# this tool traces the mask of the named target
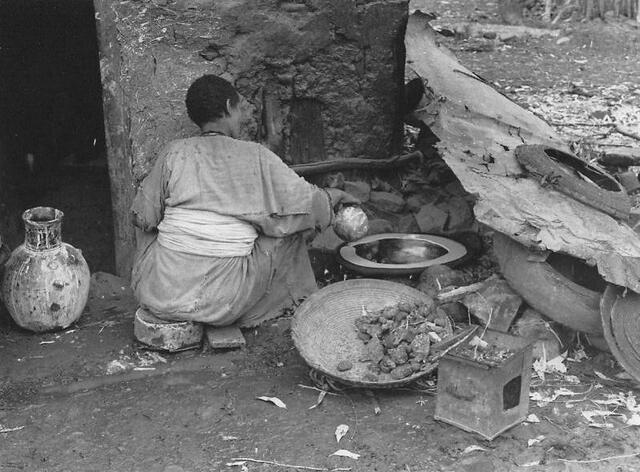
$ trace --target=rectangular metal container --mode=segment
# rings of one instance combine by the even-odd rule
[[[482,338],[491,345],[512,350],[515,353],[495,366],[458,355],[460,347],[455,349],[440,360],[438,371],[438,386],[435,415],[435,419],[454,425],[464,430],[477,433],[488,440],[492,440],[506,430],[520,423],[527,417],[529,402],[529,389],[532,366],[532,343],[526,339],[487,329]]]

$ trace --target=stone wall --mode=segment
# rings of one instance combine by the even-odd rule
[[[409,0],[310,0],[291,2],[272,0],[163,0],[129,1],[94,0],[101,40],[101,65],[105,95],[105,109],[114,200],[118,272],[127,273],[133,238],[127,212],[136,184],[146,175],[160,147],[169,140],[193,134],[197,131],[187,118],[184,103],[185,91],[194,79],[205,73],[217,74],[233,82],[251,104],[253,116],[245,138],[265,142],[288,162],[296,163],[343,157],[386,157],[399,151],[402,139],[401,110],[404,67],[404,34]]]

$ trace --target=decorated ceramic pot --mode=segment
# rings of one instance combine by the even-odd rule
[[[336,213],[333,227],[336,234],[345,241],[349,242],[357,240],[367,235],[369,228],[367,215],[365,213],[359,206],[344,206]]]
[[[37,332],[66,328],[80,317],[87,301],[89,289],[90,271],[81,251],[61,241],[62,211],[49,207],[36,207],[25,211],[22,216],[25,227],[25,242],[14,250],[6,263],[2,281],[2,297],[9,313],[19,326]]]

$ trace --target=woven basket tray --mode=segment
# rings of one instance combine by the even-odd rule
[[[330,285],[313,294],[302,303],[293,317],[291,329],[294,343],[299,352],[309,366],[347,385],[372,388],[393,387],[407,384],[431,372],[437,367],[436,363],[426,364],[425,369],[401,380],[394,379],[388,374],[380,374],[377,381],[366,380],[368,362],[358,361],[364,355],[365,345],[357,336],[355,320],[362,315],[363,305],[369,312],[402,302],[427,303],[431,300],[426,294],[407,286],[397,283],[373,279],[354,279]],[[351,361],[354,368],[342,372],[337,370],[338,362],[346,360]]]

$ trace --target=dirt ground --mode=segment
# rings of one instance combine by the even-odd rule
[[[640,471],[639,429],[630,422],[639,390],[634,382],[616,377],[622,370],[608,353],[569,351],[568,373],[533,378],[530,412],[540,420],[516,426],[491,442],[433,419],[436,397],[426,392],[403,390],[375,392],[375,401],[364,391],[352,390],[326,396],[320,407],[309,409],[318,400],[306,367],[290,339],[288,317],[245,332],[247,347],[239,351],[221,352],[198,350],[169,355],[146,351],[133,344],[132,320],[136,302],[123,281],[100,273],[94,276],[89,304],[78,323],[65,331],[36,335],[18,329],[4,313],[0,317],[0,432],[0,459],[0,471],[152,471],[167,472],[295,470],[269,464],[250,462],[240,465],[239,457],[303,466],[310,470],[341,470],[390,472],[443,471]],[[471,41],[443,38],[465,65],[504,88],[509,86],[515,98],[526,104],[529,97],[542,97],[578,81],[595,91],[635,80],[640,74],[640,32],[626,24],[597,22],[570,26],[570,42],[558,45],[557,38],[523,39],[481,50],[470,50]],[[495,4],[468,0],[427,2],[446,19],[459,20],[482,11],[491,21]],[[69,224],[68,237],[98,261],[106,252],[73,234],[73,224]],[[262,395],[278,397],[286,403],[286,410],[256,399]],[[340,423],[350,426],[347,435],[337,445],[334,433]],[[340,448],[359,454],[359,459],[329,456]],[[606,410],[617,414],[589,417],[590,412]],[[638,99],[639,88],[631,87],[631,98]],[[381,413],[375,415],[376,401]]]

